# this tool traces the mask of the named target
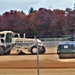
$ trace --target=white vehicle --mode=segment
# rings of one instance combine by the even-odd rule
[[[9,55],[12,49],[15,48],[15,51],[16,49],[19,53],[20,51],[20,49],[21,47],[28,50],[28,52],[31,52],[31,54],[37,54],[37,50],[35,37],[34,39],[26,38],[25,37],[25,33],[23,38],[20,38],[20,34],[19,33],[15,33],[11,31],[1,31],[0,34],[0,55]],[[45,52],[46,51],[44,46],[42,42],[40,41],[42,40],[37,39],[38,44],[38,48],[39,54],[44,54]]]

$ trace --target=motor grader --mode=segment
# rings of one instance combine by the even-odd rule
[[[25,33],[23,38],[21,38],[19,33],[15,33],[11,31],[1,31],[0,34],[0,55],[9,55],[12,49],[13,50],[17,50],[16,51],[18,54],[23,51],[20,49],[24,49],[28,51],[29,52],[31,52],[31,54],[37,54],[37,50],[36,41],[37,40],[38,46],[38,50],[39,54],[44,54],[46,50],[45,51],[45,47],[41,41],[42,40],[37,39],[35,41],[35,38],[31,39],[32,38],[25,38],[25,37]]]

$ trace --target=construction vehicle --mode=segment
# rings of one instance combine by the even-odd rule
[[[30,51],[32,55],[33,54],[37,54],[37,50],[36,41],[37,40],[38,46],[39,55],[40,54],[44,54],[46,50],[45,51],[45,47],[41,41],[42,40],[37,39],[35,40],[35,38],[31,39],[29,38],[25,38],[25,37],[25,33],[23,38],[21,38],[19,33],[15,33],[11,31],[1,31],[0,34],[0,55],[9,55],[12,49],[16,50],[19,55],[21,51],[22,53],[21,48],[27,49],[29,53]]]

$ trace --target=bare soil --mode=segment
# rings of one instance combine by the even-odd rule
[[[14,61],[4,62],[0,62],[0,69],[37,69],[37,64],[36,60],[30,60],[26,61],[25,60],[21,61]],[[40,69],[52,69],[59,68],[57,69],[62,68],[75,68],[75,62],[66,62],[52,61],[40,61]]]
[[[19,72],[19,75],[24,75],[22,74],[27,75],[37,75],[34,73],[37,73],[37,56],[36,55],[32,55],[29,53],[28,53],[24,55],[17,55],[13,50],[10,55],[2,56],[0,56],[0,72],[1,70],[0,74],[3,75],[7,74],[14,75],[12,74],[18,75]],[[42,72],[42,74],[40,75],[46,75],[44,74],[51,75],[59,75],[60,72],[60,75],[62,75],[62,70],[64,72],[63,70],[66,69],[66,74],[67,75],[69,74],[68,73],[70,74],[69,75],[71,75],[75,74],[75,58],[72,58],[68,59],[70,58],[66,59],[59,59],[58,55],[56,53],[56,48],[49,48],[51,49],[47,48],[47,50],[45,54],[43,54],[39,55],[39,65],[40,69]],[[50,74],[50,71],[54,73]],[[55,72],[52,71],[55,70]],[[69,69],[70,71],[70,73],[69,73]],[[73,73],[74,74],[71,73],[72,71]],[[65,73],[63,74],[64,75],[65,75]],[[58,74],[55,74],[56,73]]]
[[[32,55],[29,53],[28,53],[24,55],[17,55],[13,50],[10,55],[2,56],[0,56],[0,69],[37,69],[37,55]],[[75,68],[75,59],[74,58],[70,59],[72,58],[68,59],[59,59],[57,54],[56,53],[56,48],[49,48],[51,49],[47,48],[47,50],[45,54],[43,54],[39,55],[39,65],[40,69],[45,69],[60,68]]]

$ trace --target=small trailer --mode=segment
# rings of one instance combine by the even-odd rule
[[[57,53],[60,59],[61,58],[75,58],[75,28],[69,28],[67,29],[70,33],[67,37],[66,41],[60,42],[57,49]]]
[[[57,55],[58,53],[59,58],[75,58],[75,41],[67,41],[59,43],[57,50]]]
[[[21,48],[27,49],[28,52],[31,52],[31,54],[37,54],[37,51],[36,42],[35,38],[31,39],[29,38],[25,38],[25,37],[25,33],[23,38],[21,38],[19,33],[15,33],[11,31],[1,31],[0,34],[0,55],[9,55],[12,49],[16,50],[18,54],[21,52],[20,48],[23,47]],[[41,40],[37,39],[38,44],[38,48],[39,54],[44,54],[46,52],[45,47],[42,42]]]

